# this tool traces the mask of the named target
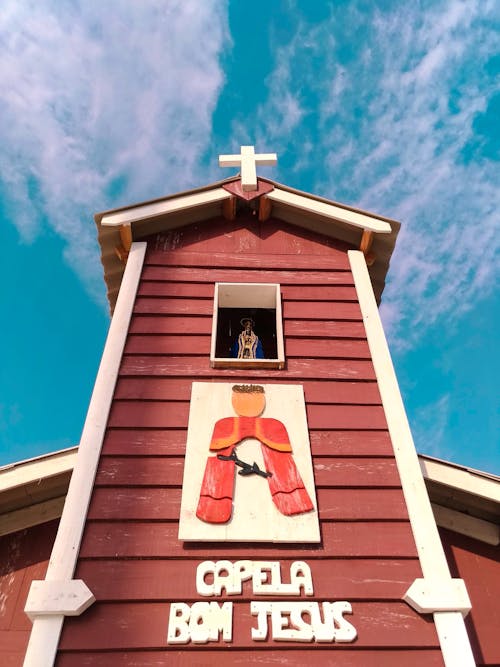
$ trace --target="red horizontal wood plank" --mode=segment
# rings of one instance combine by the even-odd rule
[[[187,429],[163,429],[159,430],[149,429],[107,429],[103,445],[102,453],[106,455],[164,455],[175,456],[184,455],[187,435]]]
[[[252,269],[244,267],[234,268],[206,268],[145,265],[142,274],[142,281],[165,281],[205,283],[224,282],[237,282],[278,283],[282,285],[343,285],[350,286],[354,284],[351,270],[333,270],[332,268],[320,271],[310,270],[281,270],[271,269],[267,270],[257,266]]]
[[[166,400],[164,401],[176,400],[189,401],[191,396],[192,382],[191,378],[145,378],[141,377],[137,378],[132,378],[128,377],[119,379],[115,388],[114,399],[121,399]]]
[[[362,320],[358,302],[328,301],[283,301],[283,315],[285,319],[341,320]],[[134,314],[187,315],[207,316],[213,314],[213,299],[207,298],[180,298],[172,299],[160,297],[137,297],[134,306]]]
[[[127,488],[116,487],[112,488],[95,488],[92,497],[89,509],[88,518],[92,519],[165,520],[178,520],[180,508],[181,491],[177,488],[160,489],[156,488]]]
[[[214,281],[200,282],[173,282],[165,280],[163,281],[148,281],[143,278],[140,282],[137,294],[142,297],[186,298],[208,298],[213,299],[214,295]]]
[[[376,382],[365,382],[305,381],[303,385],[306,402],[329,404],[380,404],[381,400]],[[115,399],[177,400],[190,400],[192,384],[192,380],[187,378],[161,378],[157,377],[149,378],[140,377],[136,378],[127,377],[119,379],[115,391]],[[281,384],[288,384],[294,381],[288,381]]]
[[[131,322],[129,328],[129,334],[191,334],[195,333],[200,335],[211,334],[212,328],[212,312],[210,315],[200,316],[193,316],[188,314],[181,316],[141,315],[132,315]]]
[[[358,299],[356,291],[354,286],[340,286],[318,285],[314,286],[304,285],[291,285],[293,286],[281,285],[281,292],[284,300],[310,301],[351,301],[356,302]]]
[[[335,646],[333,651],[329,644],[310,647],[287,649],[285,655],[282,648],[259,650],[257,646],[247,650],[231,647],[229,651],[200,648],[195,655],[192,648],[180,650],[164,650],[124,652],[120,651],[92,652],[58,652],[57,667],[164,667],[167,663],[178,667],[192,667],[194,662],[208,666],[213,665],[238,667],[252,665],[281,665],[286,657],[286,667],[303,667],[307,664],[315,663],[323,667],[402,667],[444,667],[441,650],[437,649],[392,649],[388,651],[351,648]]]
[[[101,487],[94,490],[88,514],[89,519],[146,520],[178,520],[180,509],[181,492],[180,488],[141,487],[137,488],[117,487]],[[402,493],[399,489],[375,489],[343,488],[323,489],[319,488],[317,492],[320,519],[329,520],[402,520],[408,517]]]
[[[118,458],[101,456],[95,482],[96,486],[106,485],[111,486],[182,486],[184,466],[184,458],[170,457],[130,457]]]
[[[21,652],[0,651],[2,652],[0,654],[2,667],[20,667],[23,663],[25,655],[26,648]],[[28,639],[26,643],[27,645]]]
[[[86,526],[80,554],[80,558],[150,558],[161,557],[206,559],[209,553],[211,559],[219,560],[227,558],[236,560],[249,557],[249,545],[228,542],[210,543],[184,543],[178,540],[178,522],[171,522],[89,521]],[[250,549],[250,557],[269,560],[286,557],[315,559],[329,557],[416,558],[417,554],[409,521],[381,522],[359,522],[323,522],[321,528],[322,543],[317,545],[253,543]]]
[[[186,267],[200,267],[233,268],[275,270],[289,269],[294,270],[315,270],[332,271],[336,270],[349,271],[350,267],[346,251],[334,251],[325,255],[292,254],[286,255],[259,253],[190,252],[183,251],[165,252],[154,250],[148,250],[145,261],[146,265]]]
[[[324,359],[337,358],[371,359],[371,356],[368,344],[365,340],[339,339],[299,338],[289,338],[285,339],[285,356],[289,358],[300,358],[304,357],[315,358],[326,358]]]
[[[108,422],[109,427],[132,428],[182,428],[187,426],[189,415],[189,403],[185,401],[138,401],[128,400],[120,401],[114,400]],[[387,429],[384,412],[382,406],[363,405],[325,405],[309,404],[307,408],[308,428],[325,429]],[[234,415],[232,407],[228,405],[227,412],[228,416]]]
[[[145,297],[138,297],[135,302],[134,307],[134,313],[147,314],[171,314],[182,315],[186,314],[197,315],[213,315],[213,299],[207,299],[196,298],[188,299],[176,299]]]
[[[306,301],[284,301],[282,310],[284,319],[301,319],[324,320],[361,320],[362,318],[359,303],[323,301],[310,302]]]
[[[170,354],[175,355],[210,354],[211,335],[187,335],[128,335],[124,353],[131,354]],[[371,359],[368,343],[364,340],[341,339],[289,338],[285,342],[285,354],[288,358],[292,357],[325,358],[338,358]]]
[[[116,457],[102,456],[100,462],[96,478],[96,486],[181,486],[184,472],[184,458],[147,456],[141,457]],[[350,486],[399,487],[400,483],[394,459],[344,458],[321,458],[314,461],[314,471],[316,487],[346,487]]]
[[[275,381],[282,378],[293,379],[301,381],[309,379],[338,379],[371,381],[376,379],[372,363],[367,360],[342,360],[289,359],[286,364],[286,369],[279,371],[262,369],[244,370],[244,377],[249,381],[266,383],[268,378]],[[194,379],[217,378],[226,378],[243,377],[242,369],[216,369],[210,368],[208,357],[178,357],[156,356],[124,355],[120,369],[120,375],[141,376],[161,376],[165,377],[180,376],[190,376]]]
[[[164,401],[160,402],[152,401],[115,401],[113,402],[108,422],[108,426],[112,427],[141,428],[180,428],[187,427],[189,413],[189,403],[185,402],[178,402]]]
[[[1,602],[0,609],[0,632],[11,628],[24,578],[25,570],[23,567],[19,567],[18,560],[15,556],[19,549],[19,541],[9,535],[0,540],[0,598]]]
[[[337,321],[331,320],[327,321],[321,320],[297,320],[293,319],[284,321],[284,331],[285,337],[306,337],[310,338],[314,337],[323,339],[336,338],[359,338],[366,339],[366,332],[362,321]]]
[[[356,487],[369,486],[373,488],[382,487],[400,487],[401,483],[394,458],[385,459],[349,458],[320,458],[313,461],[315,481],[317,488],[325,487],[350,486]]]
[[[309,429],[386,429],[387,427],[384,411],[382,406],[351,405],[325,405],[309,404],[306,409]]]
[[[319,234],[301,227],[294,226],[272,217],[264,222],[259,223],[258,234],[261,240],[260,250],[266,252],[297,254],[332,255],[341,252],[345,253],[351,246],[335,238]],[[255,216],[251,217],[247,215],[248,224],[250,229],[257,229],[251,225],[256,223]],[[247,239],[248,233],[243,233],[244,243]],[[221,231],[225,229],[225,225],[221,225]]]
[[[213,278],[205,282],[172,282],[168,280],[159,281],[141,280],[138,290],[138,295],[142,297],[186,298],[214,298],[214,282]],[[290,300],[307,301],[316,300],[325,301],[329,300],[336,301],[357,301],[357,295],[354,286],[320,285],[300,285],[281,285],[281,293],[284,298]],[[244,282],[239,275],[238,282]],[[260,279],[259,283],[267,282]]]
[[[128,335],[125,348],[125,354],[170,354],[175,355],[210,354],[211,335],[187,335],[157,335],[153,336],[149,335],[145,336],[141,335]]]
[[[407,519],[408,515],[402,491],[398,489],[320,489],[317,492],[318,505],[320,519],[327,520],[376,520],[385,518],[395,520]]]
[[[10,631],[19,631],[30,630],[32,624],[24,611],[25,603],[33,580],[44,580],[47,569],[50,551],[47,551],[44,561],[38,562],[32,562],[29,566],[24,568],[24,575],[21,587],[17,598],[13,616],[10,623]],[[47,524],[42,524],[43,526],[48,528]],[[38,545],[34,545],[35,551]]]
[[[196,570],[200,560],[163,560],[112,560],[80,561],[74,578],[83,579],[99,602],[144,600],[195,601],[200,597],[196,589]],[[418,560],[336,559],[335,561],[319,560],[310,562],[315,600],[344,599],[350,600],[371,599],[400,600],[416,578],[423,576]],[[221,598],[237,601],[263,598],[253,593],[251,580],[243,582],[242,594],[237,596],[222,594]],[[293,559],[280,559],[282,583],[290,583],[290,569]]]
[[[478,664],[484,663],[488,665],[500,664],[500,644],[498,636],[500,625],[500,610],[498,602],[500,595],[500,571],[499,564],[500,556],[498,546],[490,545],[446,529],[440,529],[440,534],[453,577],[463,578],[466,583],[472,605],[472,609],[465,619],[467,629],[471,640],[474,656]]]
[[[30,636],[31,629],[24,630],[0,630],[0,664],[4,667],[22,667],[24,659]]]
[[[130,334],[185,334],[210,335],[212,330],[212,313],[204,315],[194,316],[189,314],[175,315],[133,315],[129,329]],[[292,320],[284,320],[284,337],[301,337],[326,339],[333,338],[357,338],[366,339],[366,335],[363,322],[359,321]]]
[[[312,453],[316,456],[327,456],[331,455],[340,456],[386,456],[393,455],[393,449],[388,431],[370,431],[354,430],[350,431],[342,430],[310,430],[309,434]]]
[[[331,255],[346,251],[350,246],[343,242],[299,227],[294,227],[280,220],[271,218],[262,223],[248,212],[239,214],[232,222],[225,220],[222,216],[163,232],[150,239],[149,247],[164,252],[196,252],[208,253],[220,251],[227,253],[235,252],[240,253],[256,252],[261,253]]]
[[[164,649],[166,645],[166,629],[168,621],[169,603],[95,603],[80,618],[66,617],[59,647],[64,650],[155,648]],[[356,647],[407,647],[418,646],[430,648],[438,646],[437,635],[433,624],[418,614],[403,602],[354,602],[353,613],[347,618],[357,629]],[[251,638],[251,628],[256,626],[256,618],[250,616],[250,604],[234,602],[232,647],[255,648],[255,643]],[[271,641],[259,642],[259,649],[267,645],[274,648],[275,644]],[[280,642],[280,646],[297,647],[295,642]]]
[[[108,429],[105,438],[103,449],[103,454],[114,455],[149,455],[156,456],[160,455],[177,456],[184,455],[187,435],[187,429],[163,429],[159,430],[151,429]],[[387,431],[368,431],[356,430],[352,431],[338,430],[310,430],[309,435],[312,453],[316,456],[389,456],[393,454],[392,445]]]

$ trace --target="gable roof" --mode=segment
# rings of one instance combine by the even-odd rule
[[[376,298],[379,303],[400,225],[397,221],[294,189],[265,178],[258,178],[260,192],[249,199],[244,194],[234,197],[239,181],[238,175],[206,186],[164,197],[98,213],[94,217],[97,226],[101,255],[111,312],[113,312],[124,270],[124,264],[118,256],[116,250],[121,244],[120,226],[128,227],[133,241],[142,239],[159,232],[174,229],[223,215],[225,206],[231,198],[236,198],[237,212],[256,209],[256,199],[266,197],[271,216],[283,221],[350,244],[354,248],[359,248],[365,231],[373,234],[373,242],[370,249],[375,259],[369,269]]]
[[[444,528],[472,537],[493,545],[500,545],[500,477],[429,456],[419,455],[420,467],[425,480],[437,525]]]
[[[77,446],[34,458],[14,463],[0,467],[0,537],[7,534],[61,517],[68,486],[77,456]]]

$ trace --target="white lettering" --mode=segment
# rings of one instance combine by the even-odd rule
[[[185,644],[190,641],[201,644],[209,642],[217,642],[221,632],[223,641],[232,642],[232,624],[233,602],[225,602],[220,605],[216,601],[211,602],[196,602],[190,607],[185,603],[171,603],[167,639],[167,644]]]
[[[167,639],[167,643],[176,643],[183,644],[188,643],[190,638],[188,625],[190,614],[190,609],[189,605],[182,603],[172,603],[170,607],[170,612]]]
[[[271,636],[274,641],[288,641],[309,642],[313,640],[320,642],[349,642],[354,640],[357,635],[355,628],[343,618],[343,613],[352,613],[351,605],[346,601],[332,603],[326,602],[321,603],[324,620],[321,618],[320,603],[304,601],[296,602],[265,602],[251,601],[251,615],[257,616],[258,628],[252,628],[252,640],[266,640],[268,633],[268,623],[267,618],[271,616]],[[310,619],[309,624],[304,617],[305,613]]]
[[[268,605],[271,603],[251,601],[251,613],[253,616],[257,615],[258,628],[251,628],[251,636],[254,641],[263,641],[267,639],[268,633],[268,625],[267,621]]]
[[[314,595],[311,571],[307,563],[300,561],[293,562],[290,567],[290,583],[283,583],[281,576],[281,563],[276,561],[256,561],[244,560],[233,563],[227,560],[216,561],[204,561],[197,566],[196,587],[199,594],[206,597],[211,596],[220,596],[224,590],[227,595],[240,595],[242,591],[242,583],[251,578],[254,595],[276,595],[287,596],[300,595],[302,590],[306,596]],[[213,578],[213,583],[207,583],[207,578]]]
[[[350,603],[346,601],[339,601],[332,603],[323,603],[326,604],[330,604],[333,611],[333,618],[336,627],[335,634],[335,641],[344,643],[347,642],[352,642],[357,636],[357,632],[354,626],[343,617],[344,613],[352,614],[352,607]]]
[[[309,565],[302,561],[296,561],[292,563],[290,570],[290,576],[291,580],[299,590],[302,586],[305,596],[311,596],[314,594],[311,571]]]
[[[358,636],[355,627],[344,618],[344,614],[352,614],[352,606],[348,601],[326,602],[319,603],[304,599],[297,601],[250,601],[251,615],[257,617],[257,627],[251,629],[251,638],[255,641],[267,641],[270,631],[273,641],[308,642],[352,642]],[[257,595],[276,596],[314,596],[312,576],[309,565],[301,560],[290,563],[290,584],[282,581],[281,563],[277,561],[257,561],[243,560],[232,562],[228,560],[212,561],[206,560],[198,565],[196,573],[196,589],[199,595],[206,597],[226,595],[241,595],[243,591],[243,582],[251,580],[253,593]],[[171,603],[167,639],[167,644],[202,644],[219,641],[221,636],[223,641],[232,642],[233,602],[199,601],[190,606],[184,602]]]

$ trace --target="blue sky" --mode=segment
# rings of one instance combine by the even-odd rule
[[[4,0],[0,17],[0,131],[1,327],[4,352],[0,377],[0,465],[78,443],[109,321],[92,213],[209,183],[231,173],[217,168],[217,154],[237,152],[241,144],[254,144],[259,152],[278,152],[278,167],[261,169],[262,174],[297,188],[398,219],[403,224],[392,263],[381,310],[418,451],[500,474],[498,395],[500,144],[500,3],[492,0],[398,2],[277,0],[248,2],[205,0],[96,2],[92,1]]]

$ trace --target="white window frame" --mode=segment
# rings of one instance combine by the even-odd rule
[[[270,368],[283,369],[285,364],[282,317],[280,285],[267,283],[215,283],[211,346],[210,363],[213,368]],[[274,309],[276,317],[276,329],[277,357],[262,359],[241,359],[221,357],[216,357],[216,345],[218,333],[217,329],[219,308],[231,308],[254,309],[259,308]]]

